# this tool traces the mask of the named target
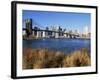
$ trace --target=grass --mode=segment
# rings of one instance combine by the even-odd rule
[[[90,66],[91,64],[91,59],[87,50],[86,49],[82,49],[78,51],[74,51],[73,53],[69,54],[65,54],[61,52],[51,51],[47,49],[36,49],[28,48],[24,48],[23,51],[23,69],[34,69],[49,68],[54,68],[67,67],[71,67],[86,66]]]
[[[82,66],[87,66],[91,65],[91,59],[87,50],[85,49],[83,49],[81,50],[73,52],[71,55],[66,56],[63,60],[63,67],[69,67]]]

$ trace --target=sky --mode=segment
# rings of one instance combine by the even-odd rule
[[[40,25],[39,28],[42,29],[43,29],[48,26],[50,28],[52,26],[59,26],[57,25],[61,26],[61,28],[68,30],[78,30],[79,32],[83,32],[83,31],[86,26],[90,29],[91,23],[91,14],[89,13],[80,13],[76,12],[78,13],[72,12],[55,12],[45,11],[41,11],[27,10],[23,10],[22,17],[23,27],[25,27],[25,22],[24,24],[25,20],[25,19],[32,18],[33,22],[33,27],[35,22],[36,23]]]

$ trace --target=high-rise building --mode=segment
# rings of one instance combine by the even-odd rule
[[[86,25],[83,29],[83,32],[78,34],[80,34],[80,37],[85,38],[90,38],[91,36],[90,28],[87,26]]]
[[[88,26],[85,26],[84,31],[83,33],[86,38],[88,37],[89,39],[90,35],[89,28]]]
[[[84,34],[86,34],[87,35],[89,31],[88,27],[86,26],[84,29]]]

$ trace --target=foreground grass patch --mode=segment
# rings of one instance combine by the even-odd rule
[[[74,51],[73,53],[69,54],[65,54],[61,52],[51,51],[47,49],[38,49],[24,48],[23,51],[23,69],[35,69],[48,68],[52,68],[67,67],[71,67],[86,66],[90,66],[91,64],[91,59],[87,50],[86,49],[82,49],[78,51]]]

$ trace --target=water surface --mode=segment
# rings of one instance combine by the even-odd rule
[[[90,39],[55,39],[49,38],[51,39],[39,39],[27,40],[23,40],[23,47],[26,48],[35,48],[33,49],[38,48],[48,48],[50,50],[59,51],[63,52],[67,54],[68,53],[70,53],[76,50],[81,50],[79,49],[86,48],[90,53],[90,48],[91,44]]]

